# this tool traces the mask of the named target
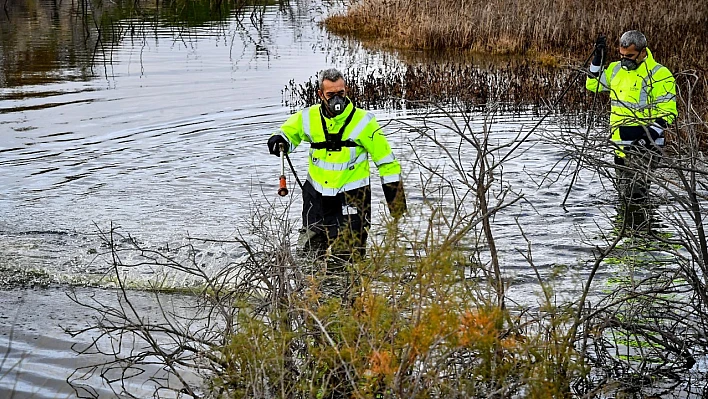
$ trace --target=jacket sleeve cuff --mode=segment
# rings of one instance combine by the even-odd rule
[[[655,122],[650,125],[649,124],[649,128],[655,132],[657,136],[662,137],[663,135],[664,127],[663,127],[658,123]]]
[[[668,127],[668,123],[662,118],[657,118],[654,123],[657,124],[664,129]]]
[[[601,66],[595,65],[594,63],[589,66],[589,70],[590,74],[592,77],[596,77],[600,75],[599,74],[602,68]]]

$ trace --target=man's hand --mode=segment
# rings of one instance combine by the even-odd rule
[[[652,137],[652,139],[657,139],[655,138],[663,137],[663,134],[664,128],[660,125],[656,123],[652,123],[652,124],[647,126],[647,127],[650,131],[649,132]]]
[[[277,134],[270,137],[268,141],[268,148],[270,153],[276,156],[280,156],[280,144],[282,143],[286,149],[289,147],[287,141],[280,135]]]
[[[402,182],[401,181],[393,183],[386,183],[382,185],[384,193],[391,216],[398,221],[407,211],[407,207],[405,195]]]
[[[591,64],[589,69],[591,74],[595,77],[599,74],[605,59],[606,51],[606,37],[601,34],[597,39],[595,43],[594,56]]]
[[[606,51],[607,44],[606,41],[606,36],[605,36],[601,34],[596,40],[595,45],[595,56],[599,55],[604,58]]]
[[[663,135],[664,126],[666,125],[662,118],[656,122],[643,126],[644,132],[643,137],[634,140],[632,144],[635,150],[641,152],[648,150],[661,154],[665,139]]]
[[[397,220],[404,216],[406,214],[407,210],[407,206],[405,200],[401,199],[402,200],[397,200],[392,203],[390,207],[390,212],[392,217]]]

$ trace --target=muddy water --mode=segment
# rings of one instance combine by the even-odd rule
[[[239,13],[234,10],[195,21],[169,19],[158,12],[155,20],[141,21],[112,10],[102,10],[113,22],[113,33],[98,41],[94,25],[82,26],[79,3],[27,2],[10,2],[7,11],[1,11],[0,188],[0,352],[7,353],[0,369],[0,397],[14,391],[18,397],[71,397],[73,390],[64,382],[74,369],[94,361],[95,357],[76,357],[70,345],[90,338],[72,338],[63,333],[62,327],[85,324],[91,315],[65,297],[66,284],[96,283],[106,269],[99,232],[115,228],[138,239],[147,248],[175,247],[189,237],[228,239],[248,228],[246,221],[253,210],[286,205],[275,197],[280,162],[266,153],[265,140],[291,113],[283,90],[291,80],[304,83],[318,70],[328,67],[376,66],[399,62],[394,58],[323,33],[316,23],[326,8],[316,1],[293,1],[284,6],[269,6]],[[516,250],[527,246],[519,240],[517,218],[534,244],[534,262],[546,277],[559,265],[571,266],[577,272],[567,278],[566,293],[572,296],[592,251],[580,243],[580,229],[595,229],[595,220],[612,211],[613,194],[600,184],[598,176],[580,175],[565,210],[560,207],[567,184],[538,185],[540,171],[549,170],[565,153],[534,138],[525,145],[526,152],[505,165],[505,183],[524,193],[526,200],[495,222],[505,271],[518,279],[511,292],[513,299],[533,303],[538,288],[526,262]],[[423,208],[422,183],[412,147],[424,163],[435,164],[444,154],[438,147],[413,136],[404,126],[419,123],[420,113],[374,110],[383,123],[389,122],[389,139],[403,162],[411,208]],[[536,122],[532,115],[499,115],[492,126],[493,137],[508,142]],[[302,178],[305,174],[306,152],[301,150],[291,156]],[[112,295],[102,289],[82,288],[78,296]],[[100,395],[113,396],[98,379],[89,382]],[[377,211],[384,211],[380,188],[373,185]],[[291,221],[298,224],[298,189],[295,193]],[[145,270],[130,276],[137,281],[150,279],[153,271]],[[552,119],[542,127],[550,134],[558,129]],[[482,130],[484,118],[480,115],[474,118],[473,128]],[[374,226],[382,218],[375,212]],[[449,145],[457,145],[453,134]]]

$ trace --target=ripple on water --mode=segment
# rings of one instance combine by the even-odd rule
[[[3,364],[3,377],[0,381],[0,397],[51,399],[76,396],[75,388],[67,383],[67,378],[74,380],[82,374],[70,375],[78,367],[110,361],[114,358],[104,354],[86,353],[79,356],[76,351],[85,348],[98,338],[97,334],[84,334],[72,337],[64,333],[64,329],[83,329],[96,314],[88,308],[77,306],[63,289],[46,289],[37,291],[9,290],[0,290],[0,301],[4,306],[0,307],[0,353],[4,353]],[[155,384],[148,379],[151,375],[160,379],[164,374],[159,367],[144,366],[145,375],[125,381],[131,393],[139,397],[152,397]],[[93,393],[99,398],[116,398],[115,394],[98,374],[89,374],[83,379],[76,380],[76,387]],[[77,288],[74,292],[75,298],[85,303],[116,303],[116,293],[109,290],[93,290]],[[131,293],[131,302],[141,314],[158,314],[158,303],[149,294]],[[176,295],[160,298],[163,305],[169,307],[171,311],[186,310],[190,300]],[[109,353],[113,348],[108,341],[100,340],[98,346]],[[132,348],[126,345],[123,355],[127,355]],[[187,373],[186,378],[196,380],[195,376]]]

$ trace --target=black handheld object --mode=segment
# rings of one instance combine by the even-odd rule
[[[606,36],[604,34],[600,34],[596,40],[595,45],[594,52],[594,56],[592,64],[598,66],[602,66],[605,59],[606,54],[607,42]]]

